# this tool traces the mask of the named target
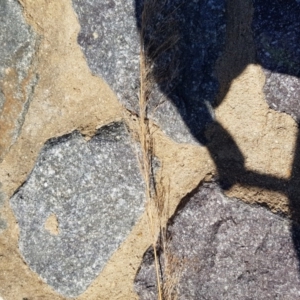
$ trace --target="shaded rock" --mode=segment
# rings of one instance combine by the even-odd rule
[[[214,75],[214,66],[221,52],[225,38],[225,0],[199,1],[188,1],[176,0],[174,1],[157,1],[155,9],[149,12],[147,25],[148,31],[143,42],[148,50],[147,54],[152,57],[155,52],[170,36],[174,35],[180,37],[178,43],[164,51],[152,62],[154,67],[153,71],[155,82],[151,99],[149,115],[161,128],[165,133],[178,142],[201,142],[202,134],[206,125],[212,118],[208,103],[212,103],[218,90],[218,83]],[[141,28],[141,17],[143,5],[148,1],[137,0],[123,1],[118,0],[92,1],[73,0],[73,5],[82,28],[77,39],[85,55],[89,66],[93,73],[104,78],[118,96],[119,100],[130,110],[138,114],[139,72],[139,55],[140,51],[139,32]]]
[[[252,27],[253,31],[258,61],[266,71],[266,81],[264,89],[267,101],[271,108],[291,114],[296,120],[300,120],[300,82],[299,78],[300,74],[300,50],[299,46],[300,42],[300,2],[294,0],[282,2],[280,1],[260,1],[254,0],[254,11]]]
[[[226,198],[215,184],[205,184],[192,195],[186,198],[184,203],[173,218],[168,228],[168,255],[173,257],[173,261],[181,262],[173,271],[173,277],[177,280],[175,285],[178,299],[292,299],[298,299],[300,295],[300,282],[297,256],[289,230],[289,221],[261,207],[250,206],[240,201]],[[141,299],[156,299],[156,286],[153,256],[149,250],[144,256],[143,262],[135,280],[135,288]]]
[[[11,205],[16,216],[20,230],[19,246],[21,253],[31,269],[37,273],[51,286],[60,293],[67,296],[75,296],[83,292],[102,269],[112,254],[120,245],[127,236],[143,211],[144,205],[144,186],[135,151],[132,147],[132,142],[123,123],[114,123],[100,129],[98,133],[88,143],[77,131],[62,137],[49,140],[41,151],[34,168],[28,179],[19,189],[11,199]],[[54,219],[54,232],[50,230]]]
[[[33,62],[35,53],[35,49],[37,45],[37,35],[31,29],[24,19],[21,6],[17,0],[0,0],[0,24],[1,28],[0,35],[0,42],[1,46],[0,53],[0,162],[10,146],[14,143],[18,136],[26,115],[32,96],[34,87],[37,82],[37,76]]]

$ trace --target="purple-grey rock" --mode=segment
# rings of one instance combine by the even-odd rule
[[[300,299],[300,281],[297,255],[290,233],[290,225],[288,220],[272,213],[265,208],[248,205],[235,199],[228,199],[221,192],[217,185],[213,184],[205,184],[186,199],[170,222],[167,233],[169,254],[179,263],[169,278],[176,278],[175,287],[178,299],[187,300],[205,299],[216,300],[222,299],[226,300],[253,299],[269,300],[278,299],[287,300]],[[149,249],[145,255],[140,269],[135,280],[135,287],[140,299],[147,300],[157,299],[153,252]],[[164,260],[164,253],[160,251],[160,262]]]
[[[200,142],[206,125],[212,118],[210,108],[218,90],[218,83],[214,74],[214,67],[223,47],[225,40],[225,0],[193,1],[173,0],[175,1],[157,1],[155,10],[148,12],[147,33],[143,42],[148,50],[149,58],[171,35],[176,35],[180,38],[176,44],[158,55],[153,62],[155,82],[149,105],[149,115],[161,128],[165,133],[178,142]],[[104,78],[127,109],[138,114],[139,72],[139,58],[140,48],[139,31],[141,27],[141,17],[143,5],[152,1],[144,0],[131,0],[127,1],[115,0],[73,0],[73,5],[82,28],[77,39],[85,55],[88,64],[93,73]]]
[[[62,137],[49,140],[41,151],[35,166],[27,180],[16,192],[11,199],[11,205],[18,222],[20,230],[19,249],[29,267],[58,292],[66,296],[76,296],[85,291],[88,286],[100,272],[112,254],[124,240],[144,210],[144,185],[138,165],[137,153],[132,145],[132,141],[123,123],[113,123],[100,129],[98,133],[87,143],[78,131]],[[58,221],[58,235],[51,234],[44,225],[50,215],[55,215]]]

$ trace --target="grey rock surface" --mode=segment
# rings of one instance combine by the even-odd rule
[[[58,292],[66,296],[76,296],[84,291],[93,280],[100,272],[112,254],[120,245],[127,236],[144,210],[144,186],[135,151],[132,146],[132,141],[123,123],[113,123],[100,129],[98,133],[88,143],[77,131],[62,137],[49,140],[41,151],[34,168],[26,182],[21,186],[11,199],[11,204],[19,225],[20,231],[19,246],[21,253],[31,269]],[[58,222],[58,235],[51,234],[45,227],[45,223],[50,215],[55,215]]]
[[[148,14],[149,33],[145,35],[144,44],[148,47],[151,39],[152,47],[150,51],[152,55],[173,33],[179,37],[178,43],[163,53],[153,62],[155,82],[154,91],[151,98],[149,115],[161,128],[165,133],[178,142],[201,142],[202,133],[207,123],[212,120],[208,103],[212,103],[218,90],[218,84],[214,74],[214,67],[223,47],[225,39],[225,0],[195,1],[173,0],[175,1],[158,1],[153,13]],[[139,32],[141,22],[142,6],[148,1],[138,0],[123,1],[119,0],[73,0],[73,5],[78,17],[81,28],[78,38],[78,42],[84,52],[88,64],[93,73],[105,79],[128,110],[138,113],[139,73],[139,55],[140,51]],[[164,75],[160,75],[163,69]]]
[[[298,77],[269,71],[270,70],[264,70],[266,77],[266,81],[264,87],[264,91],[267,102],[271,108],[276,110],[290,114],[296,121],[300,121],[300,80]]]
[[[253,0],[254,9],[253,22],[252,26],[257,54],[257,60],[265,70],[266,74],[266,81],[264,89],[267,101],[271,108],[291,114],[296,120],[300,119],[300,59],[300,2],[295,0],[286,2],[276,1],[261,1]]]
[[[5,220],[3,219],[2,218],[0,213],[0,233],[7,228],[7,224]],[[0,210],[3,205],[5,200],[5,196],[3,192],[1,192],[1,190],[0,191]],[[1,182],[0,184],[0,189],[1,189]]]
[[[275,299],[290,300],[300,298],[300,281],[297,255],[289,229],[290,225],[288,220],[274,214],[262,207],[251,206],[234,199],[229,199],[224,196],[216,184],[205,184],[192,195],[187,197],[184,202],[171,221],[168,230],[169,240],[168,244],[169,252],[180,263],[173,274],[177,279],[176,286],[178,299],[208,299],[213,300],[252,299],[271,300]],[[141,300],[156,299],[156,287],[153,254],[150,249],[144,256],[143,262],[135,280],[135,288]],[[160,253],[161,261],[164,254]]]
[[[25,21],[20,3],[16,0],[0,0],[0,46],[0,121],[7,123],[13,121],[14,130],[8,134],[11,136],[10,144],[13,144],[17,137],[21,128],[32,97],[34,87],[37,82],[37,75],[34,70],[34,66],[33,62],[38,40],[37,36]],[[5,115],[1,114],[6,101],[11,101]],[[0,153],[0,160],[4,154]],[[10,113],[9,109],[14,110]],[[8,93],[8,97],[4,96]],[[21,110],[19,107],[21,103]]]

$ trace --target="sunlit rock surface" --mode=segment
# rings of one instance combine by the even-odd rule
[[[186,197],[176,214],[172,219],[168,228],[168,240],[167,244],[170,263],[169,267],[173,271],[168,273],[169,279],[174,280],[175,293],[179,299],[229,299],[298,299],[300,295],[300,281],[297,256],[290,233],[288,220],[273,214],[265,208],[256,206],[251,206],[235,199],[226,198],[216,184],[205,184],[191,195]],[[148,250],[135,280],[135,288],[141,300],[156,299],[157,293],[153,251]],[[164,255],[161,251],[161,262],[163,263]]]
[[[48,141],[42,150],[35,166],[26,182],[20,187],[11,200],[11,204],[17,219],[20,230],[19,246],[21,253],[31,269],[37,273],[51,286],[60,293],[67,296],[75,296],[83,292],[92,281],[100,272],[112,254],[120,245],[132,228],[143,211],[144,205],[144,187],[135,150],[125,127],[123,123],[114,123],[101,129],[90,141],[86,142],[79,132],[74,132],[68,135]],[[58,227],[58,235],[53,235],[44,227],[48,218],[53,215],[57,217]]]
[[[216,62],[223,48],[225,37],[225,0],[201,1],[187,1],[177,0],[163,2],[159,1],[154,11],[149,13],[147,24],[150,28],[150,32],[142,42],[147,45],[152,43],[154,52],[172,35],[178,36],[178,41],[175,46],[162,53],[155,63],[154,72],[155,76],[152,96],[149,105],[151,118],[160,126],[162,130],[177,142],[202,142],[203,134],[206,125],[212,119],[209,103],[213,102],[219,87],[214,72]],[[139,30],[141,29],[142,9],[144,1],[140,0],[123,1],[119,0],[90,1],[72,0],[81,28],[78,38],[78,42],[84,53],[88,64],[93,73],[105,79],[127,109],[138,113],[139,73],[139,63],[140,45]]]
[[[35,55],[35,51],[38,44],[38,40],[37,36],[26,22],[23,15],[21,6],[19,2],[15,0],[0,0],[0,45],[1,43],[0,52],[0,161],[1,161],[11,145],[16,141],[22,126],[31,100],[34,87],[37,83],[38,77],[35,71],[34,59]]]

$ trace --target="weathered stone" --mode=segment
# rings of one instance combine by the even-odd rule
[[[1,28],[0,35],[0,42],[1,46],[0,53],[0,162],[10,146],[14,143],[18,136],[24,121],[37,79],[33,62],[35,51],[37,44],[37,36],[25,21],[22,13],[22,9],[18,1],[14,0],[0,0],[0,24]]]
[[[20,230],[19,248],[25,260],[31,269],[38,273],[47,283],[60,293],[67,296],[75,296],[83,292],[102,269],[112,254],[116,250],[126,237],[143,211],[144,203],[144,185],[139,168],[135,150],[132,146],[132,141],[123,123],[114,123],[100,129],[98,133],[88,142],[77,132],[48,141],[42,150],[35,166],[27,181],[23,184],[11,199],[11,204],[17,219]],[[49,217],[58,223],[53,235],[48,228]]]
[[[295,119],[300,120],[300,97],[299,93],[300,89],[300,50],[299,46],[300,42],[300,1],[294,1],[283,2],[277,1],[260,1],[254,0],[253,30],[257,53],[257,57],[258,61],[265,70],[267,79],[264,89],[267,101],[271,108],[291,114]]]
[[[186,201],[173,218],[168,229],[168,255],[172,255],[173,261],[181,262],[171,275],[176,280],[175,286],[179,299],[298,299],[300,295],[300,281],[297,256],[289,230],[289,221],[273,213],[262,207],[250,206],[238,200],[226,198],[215,184],[205,184],[191,196],[187,197]],[[144,255],[144,260],[135,280],[135,288],[141,299],[156,299],[156,287],[153,257],[150,250]]]
[[[5,220],[3,219],[2,218],[0,213],[0,234],[5,228],[6,230],[7,225]],[[4,195],[1,191],[0,189],[0,210],[3,205],[5,200],[5,196]],[[1,189],[1,185],[0,183],[0,187]]]
[[[300,121],[300,79],[294,76],[269,71],[265,69],[266,78],[266,82],[264,88],[264,92],[268,103],[270,107],[276,110],[290,114],[295,120]]]
[[[214,75],[214,67],[222,49],[225,38],[225,0],[201,1],[188,1],[177,0],[173,1],[156,2],[155,9],[147,13],[149,30],[143,42],[148,50],[147,54],[152,57],[154,52],[172,35],[179,37],[179,41],[173,46],[160,54],[153,63],[154,67],[153,72],[156,84],[153,88],[153,92],[149,105],[150,109],[149,115],[161,128],[165,132],[177,142],[200,142],[205,125],[212,119],[209,105],[214,99],[219,86]],[[116,93],[126,108],[138,113],[139,73],[139,64],[140,42],[138,32],[141,28],[141,20],[142,8],[146,1],[139,0],[133,1],[107,0],[103,1],[93,0],[87,1],[73,0],[73,4],[81,26],[81,31],[78,37],[78,41],[86,57],[89,66],[93,73],[104,78]]]

